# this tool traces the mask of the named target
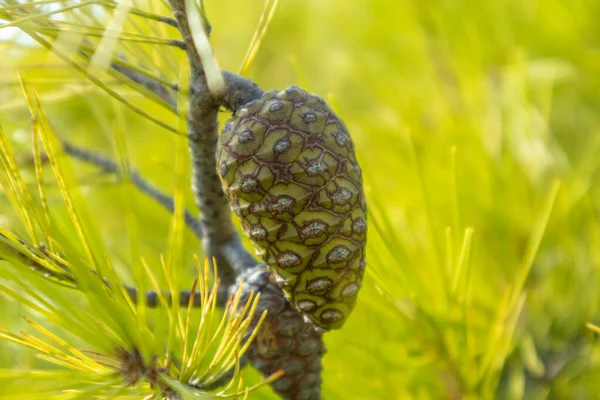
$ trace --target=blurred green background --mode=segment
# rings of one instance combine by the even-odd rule
[[[255,60],[246,74],[265,90],[295,85],[325,97],[348,124],[364,171],[369,210],[368,270],[357,308],[342,330],[325,335],[328,352],[324,358],[323,391],[325,399],[592,399],[600,394],[600,343],[585,323],[600,323],[600,224],[600,191],[598,171],[600,164],[600,68],[600,2],[589,0],[486,0],[281,0]],[[29,117],[16,78],[17,70],[39,94],[49,117],[59,133],[76,143],[114,157],[110,131],[120,128],[126,136],[131,163],[162,189],[173,190],[174,135],[127,110],[44,50],[33,47],[24,52],[7,42],[0,44],[0,122],[24,157],[30,148]],[[265,5],[261,0],[206,0],[216,58],[224,69],[238,71]],[[114,177],[100,175],[94,167],[75,163],[88,202],[116,263],[126,265],[129,251],[122,207]],[[169,214],[141,194],[134,201],[143,255],[155,261],[168,247]],[[0,367],[46,366],[26,350],[0,342]],[[19,331],[25,310],[0,296],[0,326]],[[195,274],[191,254],[201,255],[201,244],[188,232],[186,242],[189,264],[182,266],[186,280]],[[177,125],[176,119],[150,101],[128,94],[149,113]],[[7,199],[0,198],[0,220],[2,227],[17,227]],[[276,398],[267,387],[251,397],[258,399]],[[23,160],[24,173],[34,182],[34,172]],[[187,205],[193,210],[193,197],[187,192]]]

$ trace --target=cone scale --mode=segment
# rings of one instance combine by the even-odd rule
[[[223,127],[217,157],[218,172],[233,211],[240,217],[244,231],[253,243],[257,253],[274,273],[276,281],[292,305],[324,330],[337,329],[343,325],[354,307],[365,270],[365,250],[367,226],[365,195],[363,191],[361,171],[355,155],[353,142],[343,122],[321,98],[293,86],[281,91],[267,92],[259,99],[240,107],[235,114]]]

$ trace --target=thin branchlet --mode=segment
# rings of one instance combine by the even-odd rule
[[[96,166],[102,168],[103,172],[113,174],[119,176],[121,173],[120,167],[113,161],[103,155],[81,148],[63,139],[62,140],[63,147],[66,153],[75,158]],[[135,170],[130,170],[131,181],[135,187],[161,205],[170,212],[174,212],[174,199],[150,183],[140,174]],[[187,227],[200,239],[202,238],[202,228],[197,218],[188,210],[184,208],[184,220]]]
[[[247,269],[255,267],[257,264],[256,260],[244,249],[239,236],[236,235],[233,239],[228,242],[221,245],[221,252],[228,263],[234,267],[237,275]],[[96,166],[102,168],[103,172],[118,175],[121,173],[119,166],[113,161],[98,153],[82,148],[62,139],[63,147],[66,153],[79,160]],[[171,213],[174,211],[174,199],[154,186],[135,170],[130,171],[131,181],[138,190],[151,198],[161,205]],[[192,230],[199,239],[203,239],[202,227],[199,221],[189,210],[184,209],[184,220],[187,227]]]
[[[154,79],[117,62],[114,61],[110,63],[111,69],[120,74],[132,82],[144,88],[159,99],[163,101],[172,112],[177,113],[177,103],[175,97],[171,91],[177,92],[178,88],[175,82],[168,87]],[[34,23],[43,28],[49,27],[60,31],[60,27],[52,22],[48,19],[41,20],[35,19]],[[85,45],[79,49],[78,54],[85,59],[90,60],[94,52],[85,49]],[[177,22],[172,18],[164,16],[159,18],[160,21],[177,28]],[[171,40],[170,44],[180,49],[185,50],[185,43],[179,40]],[[114,58],[125,61],[128,59],[123,54],[116,54]],[[31,15],[31,13],[25,9],[22,8],[17,10],[24,15]],[[87,39],[82,43],[92,49],[95,47]],[[42,32],[36,32],[37,35]],[[112,6],[108,3],[107,6]]]
[[[177,114],[177,102],[173,92],[177,92],[177,85],[174,83],[168,87],[154,79],[122,64],[113,60],[110,64],[112,70],[126,78],[131,82],[145,89],[165,104],[169,111]],[[79,50],[79,55],[86,59],[90,60],[92,55],[90,52],[83,50]],[[127,58],[123,55],[115,55],[116,60],[127,61]]]
[[[17,239],[26,250],[27,255],[19,251],[15,250],[13,256],[17,258],[23,263],[30,266],[33,270],[57,281],[65,284],[72,289],[80,289],[72,271],[68,266],[61,262],[55,257],[51,257],[54,264],[58,266],[60,270],[56,269],[51,269],[36,260],[32,255],[40,253],[50,257],[50,250],[43,245],[37,251],[24,241]],[[161,306],[160,297],[157,291],[151,290],[143,291],[143,299],[147,307],[154,308]],[[228,301],[230,288],[223,286],[219,286],[216,300],[217,306],[223,307]],[[134,304],[140,301],[139,291],[134,287],[129,285],[123,284],[123,288]],[[192,296],[192,291],[183,290],[179,292],[179,305],[183,307],[187,307]],[[161,295],[165,300],[168,306],[172,305],[173,295],[169,290],[161,291]],[[193,301],[192,306],[195,308],[201,307],[201,293],[196,291],[193,295]],[[107,280],[103,279],[104,284],[110,287],[111,283]],[[7,240],[9,239],[0,233],[0,238]],[[97,274],[92,269],[92,273]],[[1,256],[0,260],[4,260]]]
[[[186,290],[181,290],[179,293],[179,303],[180,307],[188,307],[190,299],[193,293],[193,299],[192,308],[199,308],[204,306],[201,301],[202,297],[200,292],[193,292]],[[143,291],[143,298],[147,307],[152,308],[161,307],[160,297],[157,291],[153,290]],[[226,286],[219,286],[217,292],[216,305],[219,307],[224,307],[229,298],[229,293]],[[131,300],[136,304],[139,300],[139,293],[136,288],[128,285],[123,285],[124,288]],[[165,290],[160,292],[162,297],[165,299],[167,306],[171,306],[173,301],[173,294],[169,291]]]
[[[175,97],[170,90],[174,91],[178,90],[175,84],[170,87],[168,88],[151,78],[124,66],[114,62],[113,61],[110,65],[112,69],[119,73],[133,82],[145,88],[156,96],[162,99],[170,107],[173,112],[177,112],[177,103]]]
[[[226,87],[222,95],[211,99],[217,104],[233,112],[243,105],[261,97],[263,92],[255,83],[248,79],[231,72],[222,70]],[[166,85],[119,62],[114,61],[110,63],[111,69],[136,84],[144,88],[168,105],[173,113],[177,113],[177,102],[174,94],[179,90],[176,82]],[[199,72],[194,75],[196,78],[190,88],[196,92],[208,93],[201,66]],[[171,44],[185,51],[189,56],[195,54],[195,49],[190,35],[188,41],[171,40]],[[42,22],[35,20],[36,24],[42,27],[50,27],[60,30],[59,26],[46,19]],[[82,57],[89,60],[94,55],[83,47],[77,53]],[[177,28],[177,23],[175,19],[168,17],[162,17],[162,21]],[[127,63],[128,58],[122,54],[115,54],[113,58]],[[84,44],[93,49],[93,44],[85,39]],[[21,9],[22,14],[29,14],[27,10]],[[208,34],[210,33],[210,26],[206,26]]]
[[[119,167],[115,162],[100,154],[77,146],[62,138],[63,147],[66,153],[79,160],[96,166],[102,168],[103,172],[114,174],[118,176],[121,172]],[[236,235],[233,239],[221,246],[221,252],[228,263],[234,267],[237,274],[257,265],[256,261],[248,252],[244,250],[239,236]],[[171,213],[174,211],[174,199],[170,196],[160,190],[149,182],[140,174],[135,169],[130,172],[131,181],[137,189],[151,198],[161,205]],[[188,210],[184,208],[184,221],[187,227],[194,232],[199,239],[203,239],[202,228],[199,220]]]
[[[246,104],[258,99],[264,94],[263,90],[255,83],[248,79],[231,72],[223,70],[223,76],[225,81],[226,89],[223,94],[219,99],[220,105],[224,107],[231,112],[234,113],[241,107]]]

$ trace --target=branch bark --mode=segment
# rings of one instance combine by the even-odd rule
[[[181,35],[184,42],[190,70],[190,84],[188,102],[188,121],[187,119],[189,146],[193,168],[192,179],[192,187],[201,216],[203,232],[203,248],[205,256],[216,259],[222,281],[226,284],[232,284],[236,276],[236,270],[242,270],[256,264],[253,258],[243,247],[232,222],[230,208],[224,193],[218,176],[215,156],[218,138],[218,112],[221,104],[232,111],[242,103],[260,97],[262,90],[248,80],[230,73],[226,73],[226,94],[220,97],[213,95],[208,88],[200,56],[196,48],[189,25],[184,0],[169,0]],[[245,90],[249,86],[252,90]]]
[[[222,106],[233,112],[243,105],[261,97],[263,92],[257,85],[246,79],[225,71],[225,92],[218,97],[210,94],[200,57],[193,42],[185,7],[185,0],[169,0],[185,46],[190,66],[190,83],[188,105],[188,118],[189,144],[193,165],[193,190],[201,213],[204,233],[203,244],[205,255],[217,258],[221,278],[231,284],[235,276],[244,286],[243,295],[247,296],[253,291],[261,294],[257,310],[259,314],[268,309],[267,318],[247,354],[249,362],[266,377],[278,370],[284,370],[285,376],[272,383],[272,388],[284,399],[320,400],[321,396],[321,358],[325,351],[321,332],[314,329],[314,325],[291,305],[273,279],[272,273],[264,265],[257,263],[243,247],[231,220],[231,212],[217,173],[216,159],[218,107]],[[248,336],[255,325],[250,324]]]

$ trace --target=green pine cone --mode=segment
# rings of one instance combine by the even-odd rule
[[[296,309],[305,314],[318,326],[326,330],[341,328],[355,305],[365,269],[365,250],[367,226],[366,203],[362,185],[361,171],[356,159],[353,143],[343,122],[322,99],[296,87],[291,87],[279,92],[267,92],[259,99],[241,107],[223,128],[217,158],[219,174],[233,210],[241,218],[244,231],[253,242],[258,253],[275,274],[277,282]]]

